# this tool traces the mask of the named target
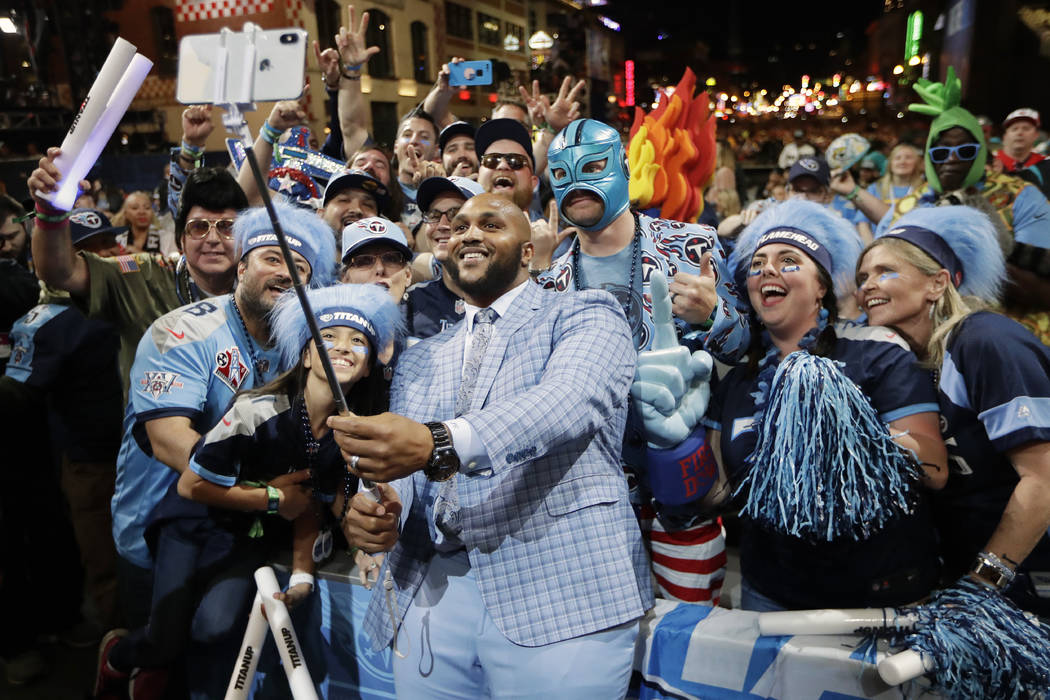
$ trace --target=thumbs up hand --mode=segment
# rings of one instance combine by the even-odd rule
[[[707,321],[719,300],[716,287],[718,279],[713,264],[712,255],[709,251],[701,258],[699,275],[677,273],[669,287],[670,296],[674,315],[692,325],[700,325]]]
[[[652,349],[639,354],[635,378],[630,391],[637,402],[650,444],[664,448],[677,445],[691,433],[706,410],[710,395],[709,379],[713,361],[708,353],[700,351],[690,354],[688,348],[679,344],[673,321],[671,294],[665,276],[657,271],[651,275],[652,314],[655,330]],[[700,280],[704,278],[688,275],[691,279]]]

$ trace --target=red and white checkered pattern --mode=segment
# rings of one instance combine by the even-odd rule
[[[176,0],[176,20],[181,22],[223,18],[246,15],[269,11],[273,10],[274,0]]]

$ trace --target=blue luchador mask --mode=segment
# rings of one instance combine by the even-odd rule
[[[629,173],[625,150],[618,131],[603,123],[590,119],[579,119],[571,123],[556,136],[548,150],[548,163],[550,182],[562,217],[571,224],[587,231],[595,231],[605,228],[629,207],[628,179]],[[564,198],[574,190],[584,190],[600,198],[604,206],[603,215],[597,223],[589,226],[581,226],[566,215],[563,206]],[[592,165],[603,160],[605,166],[596,171]]]

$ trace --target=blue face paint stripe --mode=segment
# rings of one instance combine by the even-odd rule
[[[762,272],[761,269],[755,269],[749,271],[748,276],[753,277],[759,276]]]
[[[899,278],[900,274],[896,272],[887,272],[880,275],[879,280],[881,282],[887,281],[887,280]]]
[[[793,272],[797,272],[801,270],[801,266],[797,265],[793,265],[789,266],[781,267],[781,272],[784,273]]]

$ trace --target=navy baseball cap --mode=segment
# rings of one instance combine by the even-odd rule
[[[113,227],[108,217],[101,211],[88,208],[79,208],[71,211],[68,219],[72,244],[76,245],[89,238],[104,233],[111,233],[118,235],[128,230],[127,226]]]
[[[380,211],[385,210],[390,200],[388,188],[374,177],[362,171],[356,170],[340,173],[331,178],[325,188],[321,207],[327,206],[331,198],[340,192],[349,189],[358,189],[366,192],[376,199],[377,206]]]
[[[457,176],[450,176],[446,177],[429,177],[421,183],[416,196],[416,203],[420,211],[425,214],[429,209],[434,200],[443,193],[459,194],[468,199],[477,194],[481,194],[484,190],[478,183],[468,178]]]
[[[475,140],[476,134],[476,130],[472,125],[464,121],[458,121],[449,125],[442,130],[438,138],[440,150],[443,152],[448,141],[454,137],[463,135]]]
[[[491,145],[496,141],[506,139],[514,141],[521,145],[535,169],[535,159],[529,134],[525,126],[516,120],[507,118],[497,118],[484,122],[477,130],[475,137],[475,151],[479,157],[483,156]]]
[[[815,178],[821,185],[826,187],[830,185],[830,170],[828,164],[824,159],[816,157],[807,156],[799,159],[796,163],[791,166],[788,176],[788,182],[789,184],[797,178],[801,176],[809,176]]]
[[[408,245],[406,236],[397,224],[381,217],[368,217],[349,224],[342,231],[342,255],[341,259],[344,263],[352,254],[365,245],[379,242],[388,244],[403,253],[410,262],[414,254]]]

